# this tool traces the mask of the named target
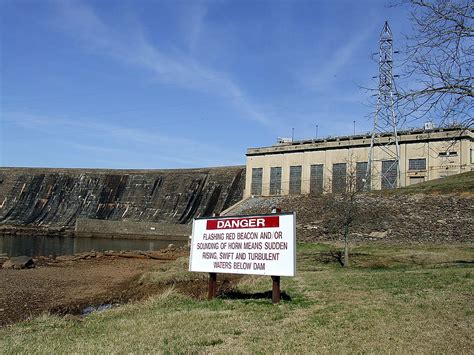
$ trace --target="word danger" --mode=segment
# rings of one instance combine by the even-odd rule
[[[240,218],[214,219],[207,220],[206,227],[207,230],[230,229],[255,228],[275,228],[279,227],[279,216],[264,216],[260,217]]]

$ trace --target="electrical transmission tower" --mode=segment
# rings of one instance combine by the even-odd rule
[[[397,119],[394,107],[395,86],[393,72],[393,42],[392,33],[387,21],[386,21],[380,36],[379,45],[379,87],[375,113],[366,173],[364,186],[365,190],[370,190],[372,186],[372,177],[376,174],[380,173],[382,190],[383,189],[400,187],[400,163],[399,140],[397,133]],[[382,164],[374,164],[380,160]]]

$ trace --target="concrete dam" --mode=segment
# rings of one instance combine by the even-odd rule
[[[242,199],[245,180],[245,166],[232,167],[164,170],[125,170],[81,169],[29,168],[0,168],[0,232],[9,233],[22,230],[58,234],[72,234],[78,220],[101,221],[144,222],[181,226],[190,224],[194,217],[210,216],[214,213],[219,213]]]

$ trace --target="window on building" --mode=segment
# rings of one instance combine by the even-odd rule
[[[281,193],[281,184],[282,168],[280,167],[271,167],[270,172],[270,195],[280,195]]]
[[[301,194],[301,179],[302,167],[300,166],[290,166],[290,174],[289,189],[289,193],[292,194]]]
[[[365,181],[367,170],[368,163],[366,162],[357,162],[356,165],[356,189],[357,191],[361,191],[364,189]],[[368,186],[370,186],[370,174],[368,177]]]
[[[332,179],[332,192],[335,193],[341,193],[346,191],[346,163],[335,163],[337,164],[333,164]]]
[[[382,161],[381,184],[381,188],[384,189],[389,189],[396,188],[397,186],[397,181],[398,169],[397,164],[395,160],[385,160],[387,161]]]
[[[426,159],[424,158],[420,158],[422,159],[409,159],[409,170],[426,170]]]
[[[311,165],[310,168],[310,193],[313,194],[322,194],[323,192],[324,186],[323,173],[324,165],[322,164],[318,164],[316,165]]]
[[[263,169],[261,168],[252,168],[252,172],[251,191],[251,195],[257,195],[257,196],[262,194],[262,179]]]

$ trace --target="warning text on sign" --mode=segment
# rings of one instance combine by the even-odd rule
[[[286,276],[294,276],[295,272],[295,214],[274,214],[267,216],[243,216],[223,217],[208,219],[194,219],[191,246],[190,271],[263,275]]]

